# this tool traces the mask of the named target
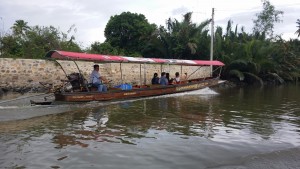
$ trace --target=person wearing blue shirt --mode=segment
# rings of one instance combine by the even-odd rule
[[[161,73],[161,79],[160,77],[159,84],[162,85],[168,85],[168,79],[166,77],[166,73],[164,72]]]
[[[97,87],[98,91],[101,92],[106,92],[107,90],[106,84],[105,86],[102,82],[104,80],[106,80],[104,78],[100,76],[99,69],[99,65],[94,65],[94,69],[91,74],[90,79],[90,80],[92,84],[92,86]]]

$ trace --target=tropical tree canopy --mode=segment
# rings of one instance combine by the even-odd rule
[[[88,51],[88,53],[104,54],[109,55],[125,55],[125,54],[121,52],[121,51],[114,47],[112,47],[110,43],[106,42],[102,43],[98,42],[93,42],[95,43],[91,44],[91,48]]]
[[[274,29],[274,24],[282,21],[280,18],[281,14],[282,16],[284,12],[283,11],[275,10],[275,7],[267,0],[262,0],[263,6],[263,11],[258,14],[256,14],[257,17],[254,21],[253,19],[254,25],[253,31],[254,33],[259,32],[263,32],[268,36],[273,37]]]
[[[204,21],[199,26],[191,21],[192,13],[190,12],[182,16],[184,20],[180,21],[176,20],[178,19],[173,19],[169,18],[166,22],[166,27],[161,26],[152,36],[149,41],[148,45],[152,47],[156,51],[155,55],[162,58],[190,59],[205,59],[205,56],[209,55],[208,45],[209,41],[207,39],[209,40],[207,27],[211,20]],[[153,57],[150,53],[145,53],[146,56]]]
[[[29,22],[25,22],[24,20],[16,20],[14,24],[11,28],[13,30],[13,34],[17,36],[22,36],[22,35],[24,36],[26,32],[26,31],[30,30],[30,27],[27,25],[28,23]]]
[[[124,12],[119,15],[112,16],[106,26],[105,31],[106,42],[107,42],[112,45],[112,46],[117,47],[122,50],[123,49],[125,50],[125,54],[128,55],[137,55],[141,56],[141,52],[145,47],[147,40],[148,37],[155,31],[156,27],[156,25],[148,23],[148,22],[144,15],[140,14],[132,13],[128,12]]]
[[[81,51],[80,46],[74,41],[76,37],[72,36],[69,38],[67,33],[61,33],[58,29],[51,26],[47,27],[35,26],[28,26],[26,21],[21,20],[17,20],[11,28],[12,30],[12,34],[8,34],[0,38],[0,42],[1,46],[0,45],[1,56],[9,57],[36,58],[43,58],[46,52],[50,50],[60,50],[77,51]],[[68,32],[69,34],[74,27],[73,25]]]

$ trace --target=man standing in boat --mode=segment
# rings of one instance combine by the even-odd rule
[[[105,80],[101,75],[100,77],[99,69],[99,65],[94,65],[94,69],[91,74],[90,79],[90,81],[94,87],[97,87],[98,91],[101,92],[106,92],[107,90],[107,86],[103,84],[104,79]]]

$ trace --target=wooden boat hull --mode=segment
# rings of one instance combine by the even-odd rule
[[[136,98],[154,96],[183,92],[195,90],[213,86],[217,85],[219,81],[218,79],[207,79],[209,80],[204,80],[187,83],[183,84],[178,84],[163,86],[157,85],[159,86],[151,86],[144,88],[135,89],[129,90],[119,90],[104,92],[85,92],[55,93],[55,101],[72,102],[78,102],[99,101],[103,101],[118,100]]]

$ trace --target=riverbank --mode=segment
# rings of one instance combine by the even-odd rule
[[[9,87],[4,87],[0,88],[0,97],[9,93],[18,93],[22,94],[29,93],[45,93],[49,91],[49,88],[48,88],[44,86],[38,85],[34,85],[36,86],[27,87],[29,86]]]

